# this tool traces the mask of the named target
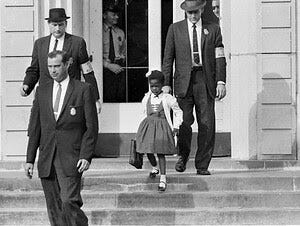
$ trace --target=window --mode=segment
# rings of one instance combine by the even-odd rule
[[[103,3],[103,56],[104,60],[103,77],[103,99],[105,103],[116,102],[140,102],[145,94],[148,90],[147,78],[145,76],[148,70],[148,0],[111,0]],[[113,25],[111,33],[113,37],[114,53],[112,54],[109,49],[111,45],[110,38],[110,26]],[[108,8],[114,12],[108,14]],[[114,2],[113,6],[109,6],[104,4],[110,4]],[[114,58],[110,60],[110,59],[113,54]]]

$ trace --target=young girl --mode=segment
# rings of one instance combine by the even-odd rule
[[[160,175],[160,182],[158,188],[159,191],[165,191],[167,185],[166,178],[166,162],[165,155],[171,155],[176,153],[174,137],[178,132],[182,121],[183,114],[177,103],[176,98],[169,94],[162,93],[162,89],[164,82],[164,76],[161,71],[153,70],[149,76],[148,80],[150,87],[150,92],[146,93],[142,101],[144,109],[145,119],[140,123],[136,137],[137,148],[137,152],[142,153],[147,153],[147,156],[153,168],[149,175],[153,179],[159,172],[157,168],[157,162],[154,154],[156,153],[159,161]],[[172,124],[170,110],[171,108],[174,113],[173,122]]]

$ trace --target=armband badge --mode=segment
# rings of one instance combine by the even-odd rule
[[[81,64],[81,66],[83,74],[87,74],[93,71],[92,65],[91,65],[90,61],[85,62],[87,63]]]
[[[216,48],[215,49],[215,58],[220,58],[225,57],[224,48],[222,47],[218,47]]]

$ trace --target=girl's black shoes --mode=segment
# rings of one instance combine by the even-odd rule
[[[149,174],[150,179],[151,178],[155,178],[157,174],[158,175],[159,174],[159,170],[158,169],[154,169],[156,170],[152,170]]]

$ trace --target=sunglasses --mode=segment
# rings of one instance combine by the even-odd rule
[[[220,9],[220,6],[212,6],[212,8],[213,10],[218,9]]]

